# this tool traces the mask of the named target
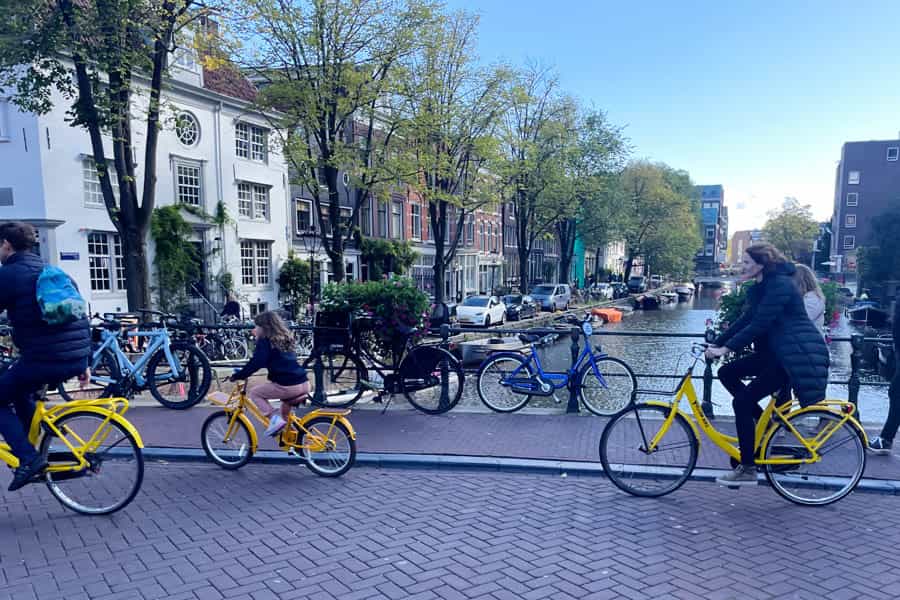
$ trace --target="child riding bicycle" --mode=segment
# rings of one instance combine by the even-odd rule
[[[255,326],[252,332],[256,340],[254,353],[250,361],[230,377],[231,381],[247,379],[260,369],[265,368],[269,382],[250,388],[248,394],[263,414],[271,419],[265,433],[270,436],[275,436],[284,428],[289,418],[292,407],[304,401],[309,394],[310,388],[306,371],[298,364],[296,355],[293,350],[294,342],[293,336],[282,319],[274,312],[269,311],[257,315],[254,319]],[[276,399],[281,401],[280,415],[269,401]]]

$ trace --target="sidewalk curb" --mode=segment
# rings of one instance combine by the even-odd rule
[[[359,452],[356,457],[355,465],[383,468],[414,469],[438,469],[528,473],[545,475],[603,477],[604,473],[601,464],[592,462],[542,459],[505,458],[481,456],[389,453],[373,453]],[[144,458],[151,461],[168,462],[210,462],[202,449],[158,447],[144,447],[143,452]],[[854,491],[890,495],[900,495],[900,480],[862,479]],[[296,464],[299,459],[281,451],[262,450],[253,455],[253,462],[265,464]],[[690,481],[712,482],[726,470],[695,468]]]

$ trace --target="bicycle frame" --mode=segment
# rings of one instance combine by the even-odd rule
[[[755,435],[755,450],[762,449],[775,431],[775,425],[778,420],[790,431],[810,454],[809,458],[757,458],[756,465],[792,465],[818,462],[820,458],[818,451],[846,421],[850,420],[865,437],[865,432],[853,416],[853,404],[847,401],[827,400],[805,408],[795,409],[792,401],[776,406],[775,398],[771,398],[756,426]],[[722,433],[714,427],[702,409],[692,379],[693,370],[700,356],[696,356],[694,361],[674,393],[671,402],[651,401],[643,403],[670,408],[663,424],[652,440],[647,441],[643,428],[639,423],[648,453],[654,451],[669,429],[677,414],[681,414],[691,426],[699,447],[700,437],[697,426],[717,446],[735,460],[741,460],[737,437]],[[787,417],[819,409],[829,410],[842,419],[831,427],[818,432],[813,438],[807,438],[795,428]],[[679,409],[682,398],[687,399],[693,418]],[[636,390],[636,394],[647,393],[662,393],[657,390]],[[868,446],[868,439],[863,439],[864,444]]]
[[[325,451],[325,443],[330,437],[336,422],[340,421],[348,430],[352,439],[356,440],[356,433],[346,416],[352,412],[348,409],[342,410],[330,410],[314,409],[300,417],[292,414],[288,425],[295,425],[306,434],[307,443],[297,444],[299,434],[295,429],[286,427],[281,437],[287,450],[296,449],[308,449],[315,452]],[[258,446],[258,437],[256,429],[247,414],[264,426],[268,426],[269,420],[246,395],[246,382],[243,386],[235,385],[226,400],[223,392],[208,395],[210,403],[220,407],[230,415],[228,427],[223,441],[228,441],[238,428],[237,422],[242,420],[251,434],[251,452],[256,453]],[[317,433],[306,428],[305,424],[317,417],[331,417],[332,422],[324,439]]]
[[[170,340],[167,329],[144,331],[139,330],[128,334],[137,337],[146,337],[150,339],[150,343],[136,362],[132,363],[122,350],[118,340],[117,334],[106,330],[102,331],[103,341],[93,355],[98,356],[106,349],[110,349],[115,356],[123,376],[133,376],[136,384],[142,387],[146,385],[147,381],[143,374],[147,364],[157,351],[162,349],[173,373],[177,378],[180,366],[171,353]],[[92,380],[99,383],[108,384],[115,383],[110,377],[92,376]]]
[[[604,357],[607,355],[599,352],[596,357],[590,344],[590,339],[582,333],[584,344],[578,357],[571,367],[565,371],[544,371],[534,343],[530,344],[530,353],[525,362],[510,373],[509,377],[515,377],[523,366],[529,365],[533,361],[537,371],[536,375],[551,385],[554,391],[565,389],[582,367],[586,358],[595,375],[602,386],[607,387],[605,380],[596,363],[595,359]]]
[[[109,430],[106,426],[110,421],[115,421],[133,435],[139,449],[144,447],[140,434],[123,415],[128,409],[128,401],[123,398],[105,398],[103,399],[77,400],[47,407],[44,401],[38,401],[29,432],[29,442],[36,447],[42,432],[42,424],[50,434],[59,438],[71,451],[73,459],[72,464],[51,463],[47,470],[51,472],[78,472],[90,466],[84,455],[96,449],[108,436]],[[76,447],[68,438],[66,434],[56,426],[56,422],[63,417],[75,411],[95,413],[107,417],[88,440],[83,440],[69,431],[69,435],[75,438]],[[10,451],[8,444],[0,442],[0,460],[13,468],[19,467],[19,460]]]

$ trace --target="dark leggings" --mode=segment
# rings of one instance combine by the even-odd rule
[[[753,353],[721,366],[718,371],[719,378],[725,388],[732,394],[736,428],[742,464],[750,466],[755,464],[755,421],[759,419],[763,411],[758,402],[783,388],[788,383],[788,378],[784,370],[771,355]],[[754,377],[749,384],[744,384],[742,380],[749,377]]]
[[[890,385],[888,393],[889,397],[889,412],[885,423],[881,432],[880,437],[886,441],[892,443],[895,436],[900,425],[900,364],[896,369]]]

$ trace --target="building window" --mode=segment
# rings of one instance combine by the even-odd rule
[[[253,318],[262,313],[268,311],[267,303],[262,302],[258,303],[249,303],[249,314],[251,318]]]
[[[244,240],[240,242],[241,258],[241,268],[242,284],[250,286],[269,286],[271,277],[271,251],[270,246],[271,242],[255,240]]]
[[[240,216],[256,220],[269,220],[269,190],[268,186],[244,182],[238,183],[238,190],[239,212]]]
[[[122,291],[126,290],[124,261],[120,237],[117,233],[91,232],[88,236],[88,253],[90,284],[91,290],[104,292]]]
[[[367,236],[371,235],[371,209],[370,200],[366,199],[360,206],[359,211],[359,221],[362,234]]]
[[[10,134],[8,122],[9,116],[9,100],[0,98],[0,142],[8,142],[10,139]]]
[[[709,240],[714,240],[715,238],[715,228],[714,226],[708,227],[710,226],[706,227],[706,239]]]
[[[888,147],[887,150],[887,161],[898,161],[898,158],[900,158],[900,147]]]
[[[853,192],[847,194],[846,201],[847,206],[858,206],[858,193]]]
[[[387,205],[383,202],[378,202],[378,230],[377,234],[384,238],[388,238]]]
[[[421,205],[415,204],[410,205],[411,217],[412,239],[416,240],[420,240],[422,236],[422,232]]]
[[[846,214],[845,217],[845,226],[848,228],[855,228],[857,220],[855,214]]]
[[[859,184],[860,180],[860,171],[850,171],[848,175],[848,184],[852,184],[854,185]]]
[[[235,126],[236,146],[236,155],[239,157],[262,162],[266,160],[266,147],[267,131],[263,128],[243,123],[239,123]]]
[[[312,220],[312,201],[301,199],[296,199],[297,232],[301,234],[314,230],[314,226]]]
[[[200,135],[199,123],[194,115],[188,112],[182,112],[176,118],[175,131],[180,142],[184,145],[190,147],[194,146],[198,143]]]
[[[843,249],[853,249],[855,246],[855,236],[851,235],[845,235],[843,241]]]
[[[403,229],[402,208],[402,203],[398,202],[392,202],[391,227],[391,234],[393,238],[400,239],[403,237],[402,233]]]
[[[470,216],[466,223],[466,244],[474,244],[475,232],[475,228],[474,217]]]
[[[480,240],[480,246],[482,250],[486,250],[486,230],[485,223],[481,221],[479,230]]]
[[[83,160],[83,175],[84,203],[86,207],[90,207],[103,208],[105,205],[100,184],[100,180],[95,161],[91,158],[87,158]],[[110,179],[117,206],[118,205],[119,193],[118,179],[113,168],[108,168],[107,172]]]
[[[176,162],[176,202],[182,204],[199,207],[201,203],[201,169],[199,164]]]

